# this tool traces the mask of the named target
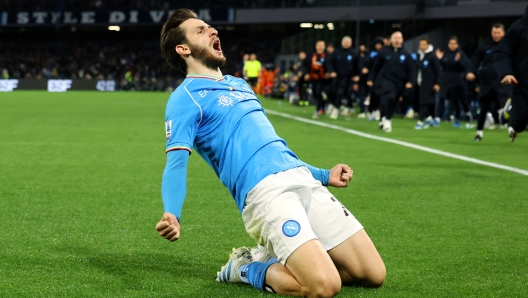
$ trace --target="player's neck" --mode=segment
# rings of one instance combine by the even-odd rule
[[[222,73],[219,68],[217,70],[213,70],[201,64],[197,64],[193,65],[188,65],[187,75],[203,75],[216,77],[220,78],[223,76]]]

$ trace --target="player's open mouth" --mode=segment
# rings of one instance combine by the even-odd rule
[[[220,44],[220,39],[219,41],[218,39],[214,41],[213,45],[213,49],[219,52],[223,52],[222,51]]]

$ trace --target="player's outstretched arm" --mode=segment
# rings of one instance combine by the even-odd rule
[[[172,242],[179,239],[180,235],[180,225],[176,217],[171,213],[165,212],[162,219],[156,224],[156,229],[159,233],[159,235]]]
[[[333,167],[330,171],[328,183],[329,186],[338,187],[338,188],[343,187],[347,187],[353,176],[353,171],[348,165],[344,164],[337,164],[337,165]]]
[[[189,151],[181,150],[167,152],[167,164],[166,164],[162,179],[162,187],[161,191],[164,209],[164,216],[156,226],[156,229],[160,235],[168,240],[173,241],[178,240],[180,236],[180,228],[179,219],[181,215],[183,205],[186,195],[186,175],[189,156]]]

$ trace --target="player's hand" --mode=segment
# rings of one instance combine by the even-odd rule
[[[162,219],[158,222],[156,226],[156,230],[158,231],[159,235],[172,242],[180,238],[180,225],[176,217],[171,213],[165,212]]]
[[[512,75],[506,75],[501,81],[501,83],[506,85],[517,84],[518,82],[516,78]]]
[[[371,81],[367,81],[367,85],[371,87],[373,86],[373,82]]]
[[[461,55],[460,52],[456,52],[458,53],[455,55],[455,61],[459,61],[461,59]]]
[[[330,171],[330,173],[328,185],[331,186],[339,188],[342,187],[347,187],[349,183],[353,176],[353,171],[348,165],[344,164],[337,164],[337,165],[333,167]]]
[[[331,72],[330,74],[330,78],[334,78],[337,77],[337,73],[335,72]]]
[[[436,55],[439,60],[443,60],[442,59],[444,55],[444,53],[441,49],[437,48],[435,52]]]
[[[440,86],[437,84],[436,83],[433,87],[433,89],[435,92],[439,92],[440,90]]]
[[[369,69],[365,67],[362,69],[362,74],[368,74],[369,73]]]
[[[414,86],[409,82],[407,84],[406,82],[405,88],[410,89]]]
[[[476,78],[476,77],[473,73],[469,72],[466,76],[466,80],[470,81],[474,81]]]

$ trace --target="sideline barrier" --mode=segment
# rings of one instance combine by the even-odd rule
[[[111,91],[116,91],[117,82],[114,80],[97,80],[75,79],[56,80],[36,79],[4,79],[0,81],[0,92],[10,92],[20,90],[46,90],[50,92],[65,92],[69,90],[88,90]]]

